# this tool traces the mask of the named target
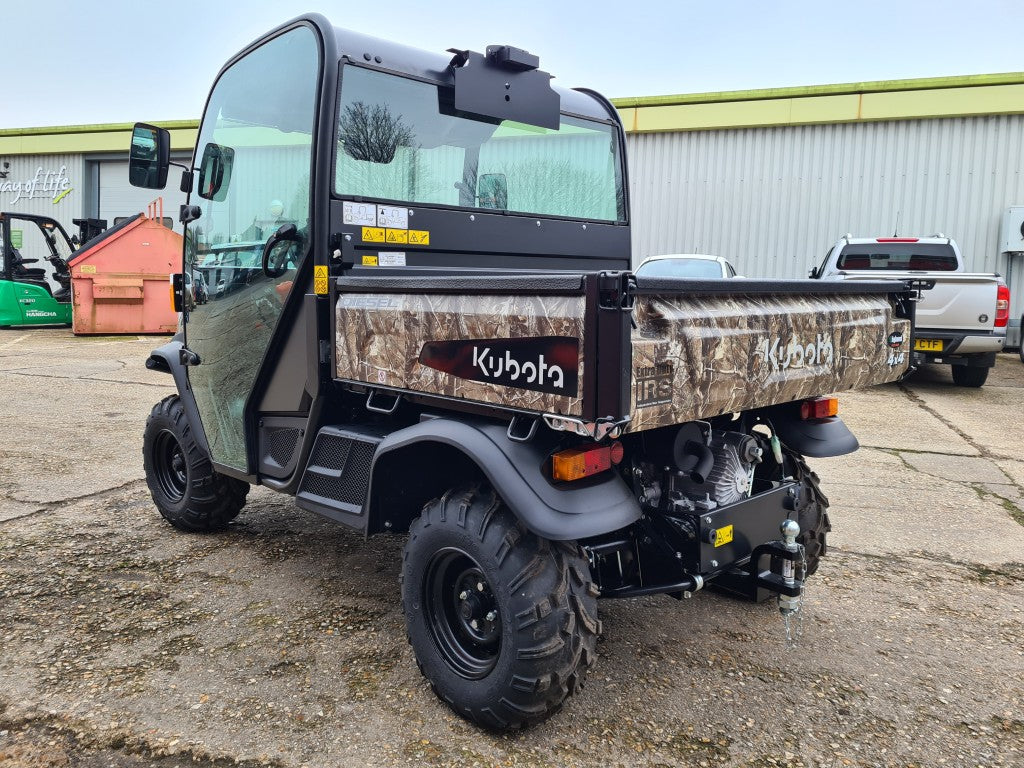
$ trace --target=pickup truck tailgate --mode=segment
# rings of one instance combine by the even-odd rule
[[[987,332],[992,331],[997,299],[998,278],[991,274],[916,272],[886,272],[885,277],[897,280],[923,281],[934,284],[932,288],[924,290],[916,307],[915,324],[919,330],[946,330]],[[871,274],[845,273],[847,280],[879,280],[878,271]]]
[[[901,377],[909,367],[911,326],[907,306],[891,294],[895,284],[880,282],[851,284],[842,282],[726,280],[640,280],[634,312],[637,326],[632,339],[633,408],[630,430],[641,430],[893,381]]]

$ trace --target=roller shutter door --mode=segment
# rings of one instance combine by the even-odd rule
[[[173,229],[181,234],[182,226],[177,220],[179,206],[185,202],[185,194],[179,191],[178,186],[181,170],[173,167],[169,170],[167,187],[162,190],[153,190],[134,187],[129,184],[128,161],[104,161],[99,164],[99,199],[98,204],[99,218],[106,219],[109,225],[114,225],[116,217],[134,216],[141,212],[145,213],[149,204],[158,197],[163,197],[164,217],[173,220]]]

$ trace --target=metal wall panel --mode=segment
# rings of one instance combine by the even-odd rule
[[[803,277],[844,232],[857,236],[892,235],[897,228],[901,235],[945,233],[959,242],[969,270],[1006,272],[1006,259],[999,254],[1001,217],[1005,207],[1024,203],[1024,115],[998,116],[628,135],[634,264],[647,255],[681,252],[708,252],[730,258],[740,273],[752,277]],[[1012,276],[1013,317],[1019,318],[1024,306],[1024,257],[1017,257]]]

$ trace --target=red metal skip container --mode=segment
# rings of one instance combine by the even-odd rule
[[[177,329],[178,317],[169,304],[168,279],[182,255],[183,237],[162,224],[162,199],[149,207],[149,215],[140,214],[109,229],[84,244],[69,261],[73,294],[73,333],[77,335],[137,333],[152,334],[173,334]]]

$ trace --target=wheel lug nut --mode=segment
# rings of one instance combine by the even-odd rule
[[[470,625],[473,629],[478,629],[478,622],[476,619],[472,619],[474,620],[471,620]]]
[[[483,582],[478,581],[476,587],[478,592],[483,592],[485,588],[485,586]]]
[[[459,600],[464,601],[468,598],[469,594],[468,591],[464,590],[459,594]]]
[[[496,611],[492,610],[485,615],[485,621],[492,622],[496,619],[497,615]]]

